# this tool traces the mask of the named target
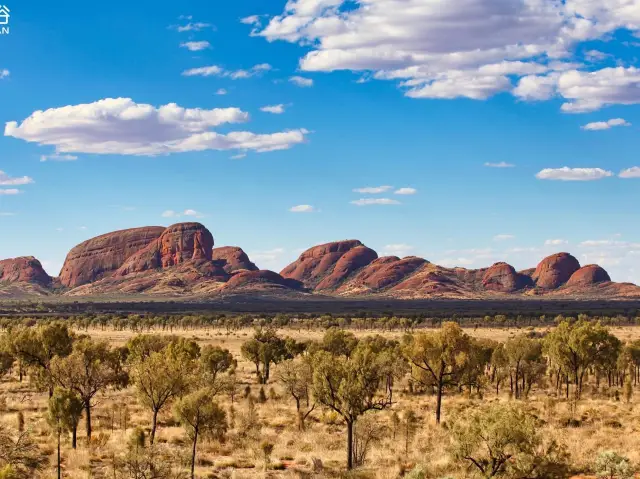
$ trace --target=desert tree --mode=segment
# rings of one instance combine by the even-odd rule
[[[72,443],[73,448],[76,449],[76,434],[78,422],[83,409],[82,401],[73,393],[62,389],[56,388],[48,403],[48,410],[47,421],[55,433],[57,440],[57,478],[61,479],[61,437],[63,432],[72,432],[73,436]]]
[[[277,374],[277,378],[284,388],[294,400],[296,404],[298,430],[304,431],[306,418],[312,413],[316,406],[312,398],[313,374],[313,360],[311,356],[306,356],[282,362],[278,367]]]
[[[253,338],[244,343],[241,348],[241,352],[244,357],[255,365],[256,369],[256,374],[261,384],[267,384],[270,378],[270,373],[271,365],[293,357],[302,352],[303,346],[291,338],[282,338],[277,335],[275,330],[271,328],[264,329],[259,328],[255,330]],[[259,370],[262,365],[262,371]]]
[[[91,411],[94,406],[94,399],[96,395],[109,387],[120,388],[126,385],[128,376],[122,368],[119,354],[110,348],[106,342],[95,342],[87,337],[74,343],[72,353],[66,357],[55,357],[51,363],[51,374],[58,385],[77,394],[83,402],[85,417],[87,441],[91,439],[92,426],[91,421]]]
[[[176,416],[185,429],[192,442],[192,449],[190,471],[190,478],[194,479],[197,445],[199,438],[221,438],[226,433],[227,427],[226,416],[224,410],[212,399],[211,392],[206,388],[202,388],[184,397],[176,403],[174,410]]]
[[[465,418],[461,418],[453,425],[452,432],[451,453],[455,459],[468,463],[470,468],[484,478],[505,477],[518,477],[532,479],[559,479],[567,477],[567,456],[565,450],[552,441],[546,443],[538,431],[539,427],[535,418],[516,405],[502,405],[498,403],[473,412]]]
[[[232,355],[228,349],[224,349],[218,346],[214,346],[208,345],[203,348],[201,352],[200,361],[204,372],[206,372],[210,379],[215,382],[218,374],[228,370],[235,365],[235,361]]]
[[[516,399],[526,397],[533,383],[539,379],[544,373],[546,368],[546,363],[542,354],[542,345],[539,340],[529,338],[524,335],[519,335],[504,342],[504,352],[509,370],[509,376],[511,380],[511,389]]]
[[[54,384],[50,372],[52,360],[56,357],[67,357],[72,350],[73,337],[65,324],[58,322],[53,322],[32,328],[26,327],[11,332],[11,346],[13,355],[18,359],[21,366],[31,369],[35,374],[36,382],[48,389],[50,397],[53,393]]]
[[[609,332],[607,328],[598,323],[583,321],[578,321],[572,324],[564,319],[559,325],[546,336],[544,343],[545,352],[553,363],[567,374],[572,379],[575,386],[575,398],[580,399],[582,391],[584,377],[591,368],[600,368],[616,361],[621,348],[621,342]],[[567,393],[569,383],[567,378]]]
[[[40,450],[37,444],[32,438],[28,431],[22,432],[14,432],[7,428],[0,428],[0,472],[5,474],[5,477],[9,479],[28,478],[36,477],[39,470],[45,465],[46,461],[45,457]]]
[[[343,329],[335,328],[330,328],[325,334],[319,346],[323,350],[328,352],[336,356],[345,356],[348,358],[358,344],[358,340],[354,334]]]
[[[353,446],[354,442],[353,435],[355,422],[368,411],[381,410],[387,408],[391,403],[389,392],[385,386],[384,357],[376,353],[369,347],[356,347],[349,358],[342,356],[335,356],[325,351],[321,351],[315,354],[313,359],[314,363],[313,388],[314,396],[318,402],[341,416],[347,425],[347,468],[352,470],[354,462]]]
[[[441,418],[442,398],[445,388],[458,385],[467,365],[471,345],[469,336],[464,333],[458,324],[451,322],[445,322],[439,331],[433,332],[421,333],[405,336],[404,353],[411,366],[413,380],[427,387],[434,387],[436,395],[436,423],[440,423]]]
[[[194,361],[185,352],[174,354],[173,350],[165,347],[165,349],[143,356],[139,356],[131,363],[130,376],[135,388],[138,397],[142,404],[152,412],[152,423],[150,437],[150,444],[154,443],[157,427],[158,414],[173,400],[186,392],[192,382],[193,377]]]

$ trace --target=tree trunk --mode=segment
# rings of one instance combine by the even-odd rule
[[[192,448],[191,467],[191,479],[194,479],[195,477],[194,473],[195,467],[196,450],[198,435],[198,431],[199,430],[195,429],[193,444]]]
[[[440,424],[441,420],[441,416],[442,396],[442,391],[443,387],[442,383],[442,379],[440,379],[438,385],[437,394],[436,415],[436,424]]]
[[[152,426],[150,436],[150,444],[153,445],[154,443],[155,436],[157,427],[157,420],[158,410],[154,410],[153,413],[152,422]]]
[[[78,426],[77,422],[73,425],[72,432],[72,448],[75,450],[77,447],[77,426]]]
[[[61,428],[59,427],[58,426],[57,435],[57,479],[61,479]]]
[[[91,439],[92,428],[91,425],[91,407],[89,402],[87,401],[85,405],[86,425],[86,429],[87,443],[89,443]]]
[[[350,470],[353,468],[353,421],[348,419],[347,424],[347,469]]]

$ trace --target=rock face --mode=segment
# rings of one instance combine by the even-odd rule
[[[253,263],[242,249],[238,247],[227,246],[227,247],[214,248],[212,252],[212,259],[222,267],[226,273],[230,274],[234,272],[243,270],[252,271],[256,271],[258,270],[257,266]]]
[[[320,290],[334,289],[346,278],[351,274],[370,263],[378,257],[376,252],[365,246],[358,240],[345,240],[316,246],[304,252],[295,262],[284,268],[280,274],[286,278],[294,279],[303,283],[305,287]]]
[[[60,282],[64,285],[71,288],[90,283],[108,276],[121,267],[125,260],[154,241],[158,239],[165,229],[164,227],[144,227],[113,232],[90,239],[74,247],[67,256],[60,274]]]
[[[250,288],[257,289],[266,289],[272,287],[281,287],[295,289],[302,289],[302,283],[292,279],[284,278],[280,275],[272,271],[266,270],[258,270],[254,271],[244,271],[236,274],[231,277],[224,287],[225,290],[244,289]]]
[[[373,291],[378,291],[400,282],[409,276],[422,266],[428,262],[424,259],[416,257],[408,257],[401,259],[395,256],[377,258],[359,272],[348,285],[342,286],[345,290],[349,287],[358,288],[363,287]]]
[[[497,292],[510,293],[520,290],[528,285],[532,284],[531,279],[525,275],[518,274],[512,266],[503,262],[495,264],[487,269],[482,279],[482,285],[484,289]]]
[[[580,265],[577,259],[568,253],[558,253],[544,259],[540,262],[531,278],[535,281],[536,286],[543,289],[554,289],[559,287],[566,283],[576,271],[580,270]]]
[[[214,242],[212,234],[201,223],[179,223],[165,229],[158,238],[128,258],[115,274],[119,277],[150,270],[161,269],[179,265],[188,261],[212,261],[212,250]]]
[[[17,283],[15,282],[34,283],[39,284],[43,286],[47,286],[51,284],[52,279],[44,270],[39,260],[33,257],[19,257],[0,261],[0,282]]]
[[[567,286],[591,286],[600,283],[612,281],[609,274],[600,266],[592,264],[593,265],[587,265],[581,268],[574,273],[573,274],[567,283]]]

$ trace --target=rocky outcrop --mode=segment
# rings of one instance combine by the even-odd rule
[[[276,287],[287,288],[299,290],[304,287],[299,281],[283,277],[277,273],[267,270],[258,270],[256,271],[244,271],[233,275],[225,285],[223,289],[226,290],[253,289],[266,289]]]
[[[570,278],[567,283],[567,286],[592,286],[597,284],[611,281],[609,274],[601,267],[592,263],[583,267],[576,271]]]
[[[536,287],[543,289],[554,289],[559,287],[568,282],[572,275],[581,268],[577,259],[568,253],[558,253],[544,259],[540,262],[531,278],[535,281]]]
[[[532,285],[531,277],[516,272],[512,266],[504,262],[500,262],[493,265],[485,271],[482,280],[482,285],[484,289],[497,292],[508,293],[512,293]]]
[[[188,261],[196,261],[210,262],[212,258],[212,251],[214,243],[212,234],[201,223],[179,223],[166,228],[157,239],[127,259],[123,265],[118,269],[115,275],[121,277],[133,273],[138,273],[152,270],[168,268],[182,264]]]
[[[424,259],[416,257],[408,257],[401,259],[395,256],[380,257],[370,263],[365,267],[351,280],[340,288],[339,292],[346,292],[363,288],[374,292],[382,290],[404,280],[422,266],[428,262]]]
[[[284,277],[294,279],[303,283],[305,287],[320,290],[327,290],[337,288],[342,281],[362,267],[366,266],[378,257],[376,252],[365,246],[358,240],[347,240],[320,245],[303,252],[297,260],[282,270],[280,274]]]
[[[91,283],[111,275],[131,256],[159,238],[164,231],[165,227],[144,227],[117,231],[99,236],[86,241],[76,246],[68,253],[60,274],[60,282],[65,286],[72,288],[85,284]]]
[[[39,260],[33,257],[17,257],[19,258],[8,259],[0,261],[0,282],[16,283],[20,282],[25,283],[34,283],[43,286],[49,286],[53,280],[44,270]]]
[[[227,247],[214,248],[212,252],[212,260],[218,264],[226,273],[230,274],[235,272],[244,270],[251,271],[257,271],[258,267],[252,262],[250,260],[247,254],[240,247],[225,246]]]

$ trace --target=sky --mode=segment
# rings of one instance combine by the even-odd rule
[[[7,0],[9,30],[0,37],[0,258],[35,255],[53,276],[58,274],[69,248],[93,236],[124,228],[199,220],[212,231],[217,246],[240,245],[260,267],[278,271],[311,245],[355,238],[383,254],[417,255],[441,265],[480,268],[505,260],[519,269],[533,267],[548,254],[568,250],[583,264],[598,263],[607,269],[614,280],[640,283],[640,159],[638,155],[640,119],[640,0],[261,0],[99,3],[73,0],[16,2]]]

